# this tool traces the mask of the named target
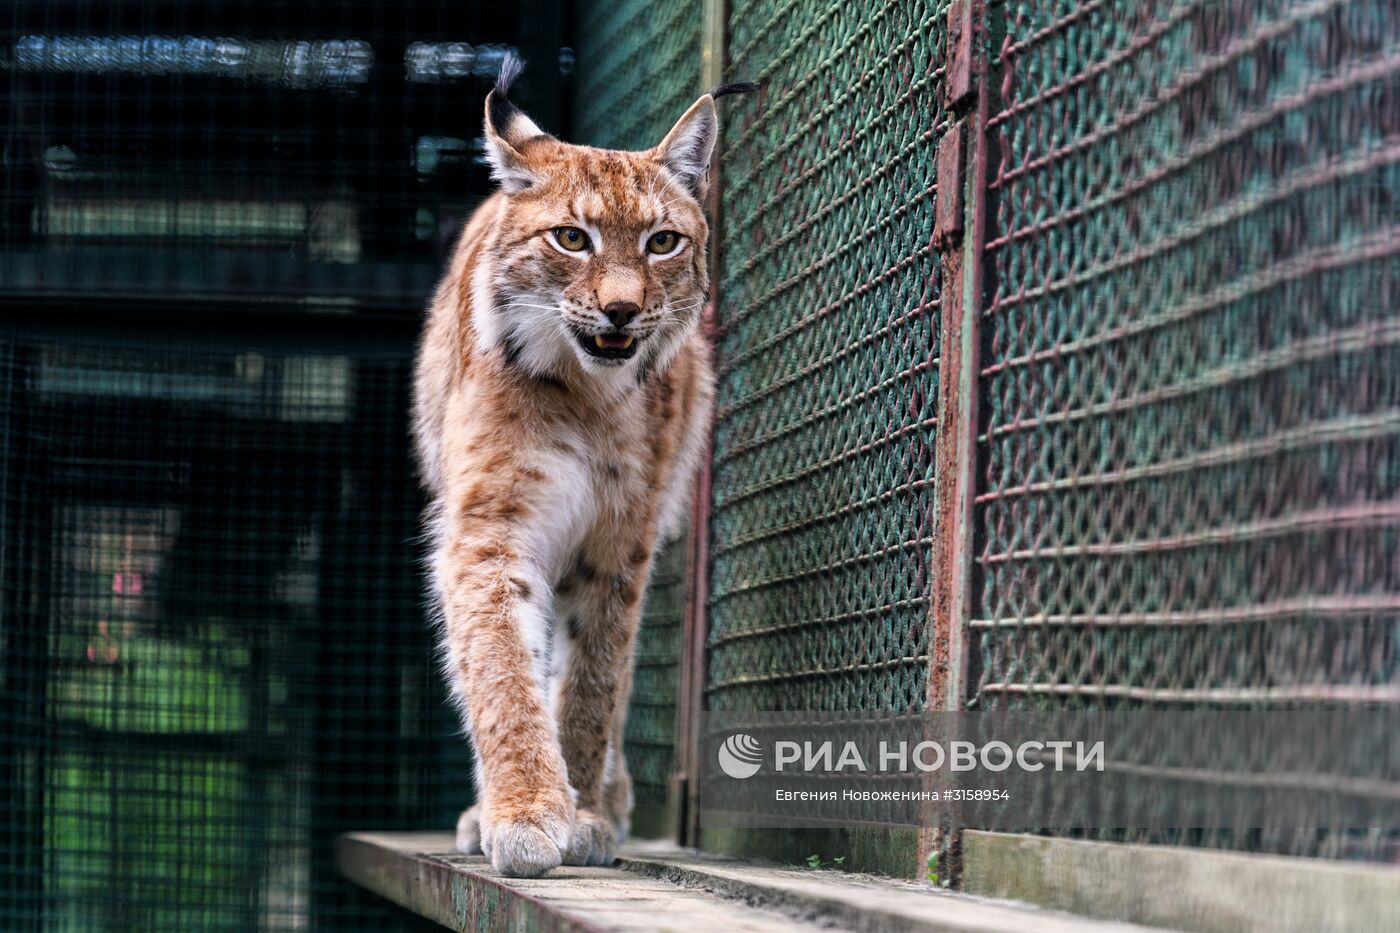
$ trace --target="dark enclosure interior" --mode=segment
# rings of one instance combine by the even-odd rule
[[[303,3],[63,2],[14,5],[0,37],[7,66],[0,73],[7,115],[4,126],[5,178],[0,225],[0,279],[5,292],[27,296],[186,297],[247,303],[287,298],[308,307],[418,309],[465,212],[480,195],[487,177],[479,155],[479,104],[507,50],[526,57],[535,80],[522,82],[516,97],[547,125],[557,127],[564,88],[556,73],[572,70],[571,53],[563,48],[564,4],[544,2],[514,4],[314,2]]]
[[[469,752],[445,700],[424,611],[418,493],[407,441],[408,391],[420,310],[463,218],[488,188],[478,143],[480,103],[506,50],[518,50],[538,79],[521,84],[520,99],[549,126],[561,127],[572,68],[565,3],[53,3],[12,5],[0,29],[0,292],[6,303],[0,338],[0,930],[177,930],[406,929],[415,923],[338,879],[331,856],[335,833],[354,828],[449,828],[471,793]]]

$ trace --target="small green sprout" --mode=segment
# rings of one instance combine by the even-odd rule
[[[808,868],[812,870],[829,869],[835,869],[839,870],[844,868],[846,857],[844,856],[835,857],[829,861],[825,861],[819,854],[811,854],[805,859],[805,863]]]

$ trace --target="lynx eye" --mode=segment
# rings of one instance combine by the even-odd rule
[[[572,252],[584,251],[590,244],[588,235],[582,230],[576,227],[563,226],[554,229],[553,234],[556,241],[563,249]]]
[[[675,250],[680,241],[680,234],[674,231],[664,230],[654,234],[647,240],[647,251],[654,255],[663,255],[668,254]]]

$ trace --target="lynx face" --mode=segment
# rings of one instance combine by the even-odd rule
[[[665,368],[698,323],[708,286],[704,251],[708,230],[701,204],[717,121],[711,98],[703,97],[657,147],[637,153],[565,144],[545,134],[496,89],[487,100],[486,135],[488,155],[506,198],[498,216],[498,234],[473,279],[474,307],[491,310],[476,320],[478,349],[487,352],[498,347],[510,361],[541,377],[619,386],[638,384],[650,372]]]

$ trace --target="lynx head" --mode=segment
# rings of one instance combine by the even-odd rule
[[[666,367],[699,322],[708,287],[705,251],[708,230],[703,207],[717,125],[714,98],[753,87],[733,84],[702,95],[654,147],[637,153],[565,144],[544,132],[506,97],[519,68],[514,58],[508,58],[485,106],[486,153],[504,197],[496,231],[472,277],[477,345],[484,353],[499,349],[508,361],[537,376],[615,386],[636,385],[647,373]]]

